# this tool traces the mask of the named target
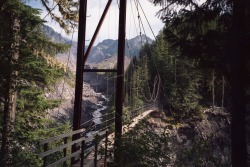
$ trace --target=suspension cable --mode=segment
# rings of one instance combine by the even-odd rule
[[[136,32],[137,37],[139,35],[138,32],[136,23],[135,16],[132,4],[132,0],[130,0],[130,5],[132,13],[134,24]]]
[[[149,47],[149,50],[152,56],[151,56],[153,60],[154,66],[158,75],[160,78],[161,81],[161,75],[160,77],[159,71],[156,64],[153,54],[152,55],[153,51],[152,52],[151,47]],[[169,108],[169,110],[173,119],[175,123],[175,129],[177,129],[177,125],[176,127],[177,124],[173,114],[173,110],[172,112],[170,105]],[[163,93],[164,97],[168,98],[166,94],[165,93],[165,89],[163,85],[161,83],[162,90],[163,88]],[[146,36],[145,28],[144,31],[144,32]],[[146,38],[147,43],[148,43],[148,39]],[[178,134],[177,132],[177,137],[179,137]],[[143,24],[141,21],[142,25],[143,25]]]
[[[66,69],[65,73],[67,74],[67,73],[69,69],[69,62],[71,54],[73,41],[74,31],[74,27],[72,27],[72,32],[73,30],[71,38],[71,42],[70,46],[71,46],[68,52],[67,62],[66,65]],[[64,77],[63,81],[62,90],[60,96],[60,102],[62,100],[65,88],[65,84],[66,76],[65,74]],[[58,109],[58,115],[59,113],[59,107]]]
[[[139,34],[141,39],[141,47],[143,44],[142,33],[141,28],[141,24],[140,20],[141,20],[139,11],[138,2],[137,1],[139,0],[134,0],[137,11],[138,16],[137,14],[139,25],[139,30],[140,30]]]
[[[156,41],[156,37],[151,26],[145,13],[141,5],[140,1],[138,1],[138,3],[144,15],[144,17],[145,17],[148,24],[153,35]]]

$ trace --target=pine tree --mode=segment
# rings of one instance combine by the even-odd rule
[[[20,39],[19,35],[20,29],[20,25],[18,16],[18,12],[14,9],[14,10],[5,11],[6,7],[11,6],[17,5],[19,1],[3,3],[1,7],[1,14],[3,11],[3,15],[1,15],[1,23],[5,23],[4,19],[8,18],[10,20],[4,26],[1,31],[1,37],[4,32],[8,39],[8,41],[4,40],[4,43],[1,48],[2,52],[1,57],[4,62],[0,64],[8,64],[8,69],[3,66],[3,71],[1,74],[3,81],[2,87],[3,92],[2,96],[3,104],[3,116],[2,143],[1,148],[2,156],[1,158],[3,166],[12,166],[12,159],[13,139],[14,125],[16,113],[16,88],[17,84],[16,82],[18,73],[16,68],[19,55],[19,51]]]
[[[138,104],[142,105],[142,103],[150,103],[154,102],[157,98],[162,102],[164,109],[173,109],[177,115],[182,116],[197,110],[201,96],[199,91],[201,78],[200,76],[200,72],[197,68],[195,61],[185,58],[180,57],[180,53],[178,49],[170,48],[169,41],[165,37],[163,30],[157,37],[156,41],[149,45],[145,45],[142,49],[139,57],[137,61],[133,60],[132,63],[135,66],[133,74],[130,81],[132,89],[131,98]]]
[[[50,123],[44,120],[45,113],[47,109],[52,108],[58,105],[58,101],[48,101],[43,97],[43,93],[48,85],[55,81],[58,78],[63,76],[63,69],[56,68],[56,64],[47,61],[48,57],[54,56],[57,53],[66,51],[68,46],[54,43],[45,38],[38,26],[34,31],[34,27],[38,25],[41,21],[38,11],[30,7],[25,5],[18,0],[8,0],[0,3],[1,14],[0,15],[0,22],[2,26],[0,28],[0,49],[1,55],[0,63],[1,67],[0,76],[1,81],[0,88],[1,124],[2,135],[1,156],[1,164],[7,167],[10,166],[14,166],[14,159],[13,155],[20,152],[16,150],[22,146],[26,146],[28,151],[32,144],[28,142],[33,141],[39,137],[34,137],[34,132],[41,128],[50,124]],[[19,147],[15,144],[18,143]]]
[[[245,79],[249,72],[249,68],[248,68],[250,60],[246,55],[249,50],[249,43],[250,21],[249,17],[250,3],[246,0],[232,0],[234,1],[224,0],[219,1],[213,0],[205,1],[202,5],[198,5],[197,1],[189,0],[178,1],[172,0],[165,1],[167,0],[151,0],[153,3],[162,5],[164,7],[159,14],[168,25],[172,25],[172,29],[168,33],[173,42],[173,47],[180,47],[182,55],[196,57],[203,69],[208,68],[215,69],[215,71],[223,74],[229,81],[231,87],[232,95],[232,166],[247,166],[246,157],[246,132],[245,119],[246,107],[245,99],[246,91],[250,84]],[[177,29],[181,30],[175,35],[173,31]]]
[[[149,59],[151,64],[154,62],[154,66],[151,65],[150,71],[152,77],[158,73],[160,75],[162,84],[161,98],[163,103],[165,103],[165,109],[171,109],[175,110],[177,115],[184,115],[189,112],[194,111],[198,107],[199,101],[201,97],[199,91],[200,73],[195,62],[196,61],[191,60],[187,58],[180,57],[180,52],[178,48],[171,48],[170,42],[162,31],[157,37],[156,41],[152,44],[152,48],[151,50],[152,54]]]

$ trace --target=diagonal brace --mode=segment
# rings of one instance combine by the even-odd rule
[[[109,9],[111,5],[112,1],[113,0],[109,0],[106,6],[99,22],[93,36],[86,52],[84,57],[83,58],[83,64],[84,66],[86,62],[90,52],[92,49],[94,43],[99,32],[104,20]]]

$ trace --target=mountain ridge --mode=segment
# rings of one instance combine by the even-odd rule
[[[102,62],[102,61],[114,56],[117,56],[118,44],[118,40],[108,39],[106,39],[94,46],[91,53],[90,54],[87,62],[90,63],[94,63],[94,64]],[[125,55],[125,56],[130,57],[138,57],[141,47],[146,43],[152,43],[153,40],[146,36],[147,35],[143,35],[141,36],[137,36],[128,40],[126,38]]]
[[[94,46],[93,47],[88,58],[87,63],[88,64],[90,64],[94,66],[98,66],[98,64],[105,64],[105,60],[106,61],[112,60],[114,65],[116,59],[112,57],[116,56],[117,57],[118,44],[118,40],[110,39],[104,39],[103,41]],[[61,43],[71,45],[71,48],[69,52],[57,55],[57,59],[63,62],[67,62],[68,56],[69,53],[70,55],[70,61],[72,66],[76,65],[77,47],[77,42],[64,37],[59,33],[55,31],[50,27],[46,25],[42,25],[41,28],[45,35],[53,41],[59,43]],[[148,37],[145,35],[141,35],[127,40],[126,38],[125,54],[128,58],[129,59],[132,57],[138,57],[141,47],[146,43],[152,43],[153,40]],[[88,45],[85,45],[85,50],[87,49]],[[72,67],[71,70],[72,70],[76,67]]]

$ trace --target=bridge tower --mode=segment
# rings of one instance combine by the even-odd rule
[[[79,21],[77,53],[77,60],[75,88],[75,100],[74,104],[73,125],[73,131],[80,129],[82,113],[83,108],[82,107],[83,84],[83,72],[115,72],[117,75],[116,85],[115,108],[115,161],[117,162],[118,166],[121,161],[121,156],[117,148],[119,148],[121,139],[122,131],[122,114],[124,98],[124,66],[125,48],[126,14],[126,6],[127,0],[120,0],[119,23],[118,46],[117,69],[86,69],[84,68],[90,52],[97,36],[104,20],[111,4],[113,0],[108,0],[107,4],[102,15],[92,38],[88,47],[86,51],[85,50],[86,26],[87,8],[87,0],[80,0],[79,11]],[[73,145],[72,152],[78,151],[76,150],[80,149]],[[73,140],[80,138],[80,134],[73,136]]]

